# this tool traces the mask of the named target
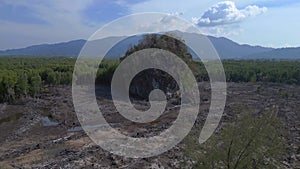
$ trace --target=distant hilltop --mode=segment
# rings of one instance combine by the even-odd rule
[[[296,48],[271,48],[258,46],[254,46],[243,44],[239,44],[229,39],[223,37],[219,37],[207,36],[213,44],[221,59],[267,59],[290,60],[296,60],[300,59],[300,47]],[[52,44],[45,44],[30,46],[25,48],[4,50],[0,51],[0,56],[21,56],[44,57],[76,57],[79,55],[80,51],[86,42],[86,40],[81,39],[67,42]],[[137,44],[141,40],[142,36],[133,36],[127,38],[114,47],[107,53],[106,58],[115,59],[123,56],[128,49],[130,47]],[[109,43],[118,39],[122,39],[125,37],[110,37],[99,40],[104,44]],[[182,33],[185,34],[190,34],[188,33]]]

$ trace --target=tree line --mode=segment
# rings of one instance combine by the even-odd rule
[[[72,58],[36,58],[14,57],[0,57],[0,102],[12,102],[16,99],[23,96],[28,96],[35,97],[41,92],[45,86],[70,85],[72,82],[73,70],[76,59]],[[251,60],[224,60],[223,65],[228,83],[229,82],[262,82],[281,83],[295,85],[300,85],[300,62],[294,61],[271,61]],[[117,60],[104,60],[99,66],[99,67],[96,79],[96,83],[106,84],[110,84],[113,74],[119,63]],[[208,81],[209,78],[202,62],[198,61],[191,65],[194,67],[192,68],[198,81]]]
[[[26,96],[34,97],[38,96],[47,86],[71,85],[73,76],[73,71],[76,60],[75,58],[57,58],[15,57],[0,57],[0,102],[12,102],[21,97],[28,97]],[[96,82],[108,84],[109,83],[116,68],[119,62],[115,60],[104,60],[99,66],[97,74]],[[82,75],[87,76],[89,72],[85,72],[85,70],[82,70]]]
[[[24,96],[28,96],[35,97],[43,90],[43,86],[48,85],[67,85],[71,84],[73,67],[75,60],[67,58],[36,58],[14,57],[0,57],[0,102],[13,102],[17,98]]]
[[[260,82],[281,83],[293,85],[300,85],[300,61],[281,61],[259,60],[226,60],[222,61],[224,69],[226,76],[226,82]],[[200,81],[204,81],[209,79],[207,72],[205,70],[204,65],[200,62],[196,62],[199,64],[200,72],[196,75]]]

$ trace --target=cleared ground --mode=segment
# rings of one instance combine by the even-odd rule
[[[182,168],[183,162],[187,161],[191,162],[184,164],[186,168],[190,168],[192,163],[183,153],[184,143],[180,144],[169,151],[157,157],[141,159],[130,159],[117,156],[110,153],[102,149],[91,141],[81,129],[76,117],[72,103],[71,90],[71,86],[50,88],[38,98],[34,99],[30,98],[25,98],[19,99],[14,105],[0,104],[0,168],[84,168]],[[287,132],[288,147],[288,152],[286,155],[286,160],[282,162],[283,166],[287,168],[300,168],[300,152],[299,148],[300,142],[300,86],[274,84],[252,83],[228,83],[227,103],[220,127],[224,124],[232,121],[234,117],[242,113],[244,109],[252,109],[255,115],[267,110],[276,110],[280,118],[284,121]],[[118,113],[112,105],[109,95],[109,87],[99,86],[96,91],[98,100],[99,107],[104,111],[106,120],[117,125],[111,125],[116,128],[121,132],[133,137],[146,137],[154,135],[169,127],[176,118],[178,108],[175,101],[168,104],[168,110],[157,120],[148,124],[134,124],[124,120]],[[203,125],[210,103],[210,89],[208,83],[199,83],[201,96],[201,103],[200,112],[196,123],[195,128],[200,130],[200,126]],[[148,103],[144,101],[134,101],[135,106],[140,109],[147,109]],[[54,125],[45,125],[48,118]]]

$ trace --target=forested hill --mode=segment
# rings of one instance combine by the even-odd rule
[[[59,43],[55,44],[44,44],[31,46],[24,48],[16,49],[12,49],[1,51],[0,50],[0,55],[13,56],[37,56],[42,57],[47,56],[45,57],[58,56],[73,57],[77,57],[81,49],[86,42],[87,41],[82,39],[80,40],[76,40],[68,42]]]
[[[277,58],[290,60],[288,59],[300,59],[300,47],[296,48],[284,48],[276,49],[269,51],[264,52],[256,54],[253,54],[246,57],[247,60],[247,58],[256,59],[275,59]],[[285,57],[282,57],[283,56]]]
[[[24,48],[18,49],[13,49],[0,51],[0,56],[21,56],[44,57],[76,57],[79,55],[80,51],[86,42],[86,40],[80,39],[82,40],[77,40],[66,42],[54,44],[48,44],[36,45]],[[106,58],[112,59],[116,59],[122,57],[126,51],[127,51],[130,46],[137,44],[142,37],[136,36],[131,36],[120,42],[116,45],[107,53]],[[102,44],[109,44],[124,38],[125,37],[108,37],[110,38],[105,38],[100,40],[94,41],[99,45],[99,49],[97,50],[107,50],[102,48],[106,45],[100,45]]]
[[[269,48],[258,46],[254,46],[243,44],[239,44],[229,39],[223,37],[219,37],[207,36],[215,47],[221,59],[279,59],[281,60],[300,59],[300,48],[285,48],[279,49]],[[5,50],[0,51],[0,56],[23,56],[46,57],[58,57],[62,56],[67,57],[77,57],[86,40],[75,40],[73,41],[54,44],[47,44],[37,45],[19,49],[15,49]],[[136,45],[143,38],[140,36],[133,36],[127,38],[110,50],[106,57],[110,59],[115,59],[120,57],[124,55],[127,50],[132,46]],[[108,43],[124,37],[110,37],[101,40],[100,44],[104,43]]]

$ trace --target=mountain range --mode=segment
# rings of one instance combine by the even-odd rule
[[[273,48],[257,46],[253,46],[245,44],[239,44],[229,39],[223,37],[219,37],[207,36],[208,38],[214,46],[219,55],[221,59],[279,59],[281,60],[300,59],[300,47],[296,48]],[[0,56],[21,56],[44,57],[57,57],[61,56],[66,57],[77,57],[87,40],[80,39],[67,42],[52,44],[45,44],[30,46],[25,48],[4,50],[0,51]],[[116,45],[107,53],[106,58],[116,59],[124,55],[128,48],[138,43],[143,38],[140,36],[131,36],[120,42]],[[120,39],[124,39],[124,37],[111,37],[102,39],[96,44],[106,44],[114,42]],[[189,34],[188,32],[183,34]],[[98,46],[101,48],[101,45]]]

